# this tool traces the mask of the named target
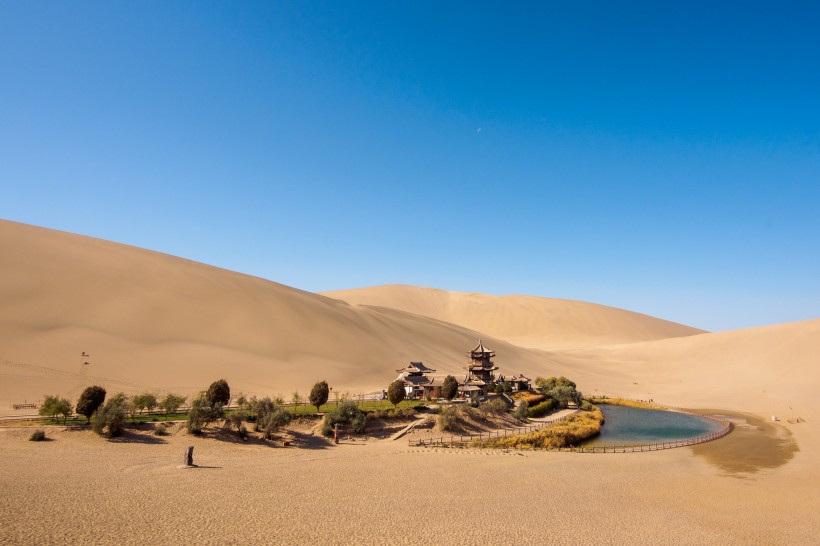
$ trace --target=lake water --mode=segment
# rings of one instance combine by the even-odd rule
[[[691,438],[717,431],[723,428],[721,424],[711,420],[692,415],[668,411],[653,410],[603,404],[599,406],[603,412],[606,420],[599,436],[583,444],[584,447],[657,443]]]

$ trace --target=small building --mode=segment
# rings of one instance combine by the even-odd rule
[[[432,388],[432,380],[427,375],[435,372],[437,370],[426,367],[422,362],[412,362],[404,368],[396,370],[400,375],[396,379],[404,382],[406,394],[406,398],[418,398],[424,396],[426,388]]]
[[[506,382],[509,383],[513,392],[529,391],[531,387],[531,379],[526,377],[522,373],[517,376],[505,379]]]

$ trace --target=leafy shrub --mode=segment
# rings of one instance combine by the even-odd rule
[[[29,439],[31,441],[35,441],[37,442],[46,440],[45,439],[45,432],[39,429],[34,431],[31,435]]]
[[[201,434],[204,427],[220,419],[224,419],[224,411],[221,403],[211,406],[205,393],[191,403],[191,407],[188,412],[187,421],[187,428],[190,433],[197,435]]]
[[[594,407],[591,402],[587,400],[583,400],[581,403],[581,409],[585,411],[591,411]]]
[[[458,391],[458,382],[456,378],[451,375],[447,375],[444,380],[441,388],[442,396],[448,400],[452,400],[456,395]]]
[[[438,423],[442,431],[454,431],[460,422],[458,413],[458,409],[454,406],[445,406],[438,416]]]
[[[528,417],[533,418],[543,417],[549,413],[554,410],[557,405],[556,401],[552,399],[548,399],[532,407],[528,408]]]
[[[521,400],[519,404],[516,408],[514,413],[514,417],[519,421],[523,422],[527,419],[528,415],[528,405],[526,400]]]
[[[160,424],[154,429],[153,434],[157,436],[163,436],[167,435],[167,428],[164,424]]]
[[[101,408],[96,411],[93,417],[92,424],[93,429],[97,434],[111,438],[121,435],[123,425],[131,403],[124,393],[118,393],[104,404]]]
[[[337,408],[326,414],[323,421],[322,431],[325,436],[332,436],[334,425],[339,424],[351,424],[355,433],[363,433],[366,429],[367,415],[358,408],[354,401],[348,400],[342,400]]]

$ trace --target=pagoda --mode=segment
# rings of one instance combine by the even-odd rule
[[[480,339],[478,346],[470,351],[471,362],[467,367],[468,374],[464,384],[474,384],[478,385],[483,383],[485,385],[495,381],[495,371],[499,369],[493,362],[493,358],[496,356],[494,351],[484,347]]]

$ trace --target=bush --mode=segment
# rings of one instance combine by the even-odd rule
[[[45,432],[42,430],[35,430],[31,435],[29,439],[31,441],[37,441],[37,442],[46,440],[45,439]]]
[[[557,405],[556,401],[552,399],[548,399],[532,407],[528,408],[527,416],[530,418],[535,418],[542,417],[554,410]]]
[[[460,422],[458,409],[454,406],[448,406],[444,408],[438,416],[438,423],[442,431],[454,431]]]
[[[119,393],[107,401],[94,415],[92,423],[93,430],[98,434],[110,438],[121,435],[123,424],[129,409],[129,400],[123,393]]]
[[[587,400],[583,400],[581,403],[581,409],[585,411],[591,411],[595,408],[594,407],[591,402]]]
[[[350,424],[355,432],[359,434],[364,433],[366,429],[367,419],[367,415],[358,408],[354,401],[348,400],[342,400],[338,407],[325,415],[323,424],[322,431],[325,436],[332,436],[334,425]]]
[[[204,427],[220,419],[224,419],[225,414],[221,403],[217,403],[215,406],[211,406],[207,397],[207,394],[203,394],[192,402],[187,418],[187,428],[190,433],[197,435],[201,434]]]
[[[154,429],[153,434],[157,436],[163,436],[167,435],[167,428],[164,424],[160,424]]]
[[[528,405],[526,400],[521,400],[519,404],[516,408],[514,412],[514,416],[518,421],[523,422],[527,420],[528,414]]]

